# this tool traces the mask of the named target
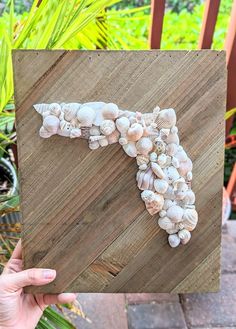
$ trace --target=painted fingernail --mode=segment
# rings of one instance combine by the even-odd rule
[[[55,270],[45,269],[47,270],[43,270],[43,278],[47,280],[53,279],[56,275],[56,271]]]

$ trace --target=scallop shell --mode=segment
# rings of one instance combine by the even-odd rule
[[[56,134],[58,130],[60,123],[60,122],[59,118],[53,115],[49,115],[45,117],[43,121],[43,126],[45,129],[46,130],[52,134]]]
[[[107,105],[106,103],[102,109],[102,114],[104,119],[107,119],[114,120],[118,117],[119,113],[119,109],[117,105],[113,103],[107,103]]]
[[[184,228],[188,230],[188,231],[192,231],[196,227],[198,220],[198,214],[196,210],[194,209],[187,209],[184,211],[183,218],[183,222]]]
[[[91,127],[95,119],[96,115],[95,111],[91,107],[85,106],[84,106],[80,108],[77,113],[77,118],[79,121],[80,128],[81,127]]]
[[[188,230],[184,229],[183,229],[179,231],[178,234],[178,235],[180,239],[182,244],[187,244],[191,238],[191,234]]]
[[[120,117],[122,118],[118,118],[115,123],[118,131],[122,134],[126,134],[126,133],[130,126],[130,122],[128,118],[126,117]]]
[[[56,103],[51,103],[49,106],[50,113],[51,115],[55,115],[55,116],[59,117],[61,113],[61,108],[60,104]]]
[[[151,152],[153,148],[153,144],[151,140],[150,139],[146,137],[143,137],[137,141],[136,146],[138,154],[147,155]]]
[[[142,137],[143,133],[143,128],[141,124],[137,123],[133,123],[129,128],[126,134],[127,139],[130,141],[137,141]]]
[[[70,133],[70,138],[76,138],[81,136],[81,129],[77,128],[75,128],[71,130]]]
[[[108,136],[107,137],[108,143],[110,144],[117,143],[119,140],[120,134],[118,130],[114,130],[116,131],[112,131],[114,132]]]
[[[157,117],[155,121],[155,122],[157,125],[158,129],[166,128],[170,128],[176,124],[176,115],[174,109],[169,108],[171,109],[166,109],[162,110],[159,112]]]
[[[162,169],[157,163],[153,162],[151,162],[151,167],[156,176],[160,178],[161,179],[165,178],[165,175]]]
[[[105,120],[101,123],[100,128],[101,133],[105,135],[106,136],[107,136],[113,133],[116,129],[116,127],[114,121],[110,120]]]
[[[160,179],[155,179],[154,183],[154,187],[157,193],[164,194],[167,190],[169,185],[168,184],[166,180]]]
[[[138,166],[145,164],[148,164],[149,162],[149,157],[147,156],[141,155],[137,155],[136,160]]]
[[[42,126],[39,131],[39,133],[40,137],[44,138],[48,138],[52,136],[53,134],[47,131],[44,127],[45,126]]]
[[[149,167],[146,171],[141,171],[140,169],[137,173],[136,177],[137,185],[140,190],[154,190],[154,180],[155,178],[153,172]]]
[[[72,119],[76,119],[77,115],[77,112],[80,106],[80,104],[76,103],[67,103],[69,104],[64,104],[62,108],[62,110],[64,113],[64,118],[65,120],[70,122]]]
[[[129,142],[128,144],[122,145],[123,149],[128,156],[132,157],[136,157],[137,155],[137,151],[136,147],[135,142]]]
[[[43,104],[37,104],[33,105],[33,106],[38,113],[42,115],[47,114],[47,115],[50,114],[49,105],[50,104],[46,104],[42,103]]]
[[[192,190],[188,190],[187,192],[186,190],[185,198],[184,196],[183,203],[186,205],[193,205],[195,202],[195,194]]]
[[[175,224],[171,222],[171,220],[167,217],[162,217],[158,219],[158,225],[159,225],[161,229],[166,230],[170,230],[175,228]]]
[[[175,205],[171,206],[171,207],[167,209],[167,217],[169,217],[170,218],[172,222],[177,223],[181,221],[184,213],[183,207],[182,209],[181,207],[177,205]]]
[[[177,247],[177,245],[178,247],[180,243],[180,239],[177,234],[172,234],[170,235],[169,235],[168,239],[169,245],[173,248]]]

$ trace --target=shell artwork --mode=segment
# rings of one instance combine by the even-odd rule
[[[87,139],[89,148],[93,150],[115,143],[119,143],[125,153],[130,157],[136,158],[138,169],[136,176],[137,186],[141,193],[141,197],[150,216],[157,216],[157,222],[160,228],[167,232],[169,245],[174,248],[188,243],[198,222],[198,214],[195,208],[195,195],[191,188],[193,175],[192,176],[193,163],[181,145],[176,124],[176,114],[174,109],[160,109],[157,105],[151,113],[134,112],[120,109],[115,103],[95,102],[81,103],[65,103],[35,104],[33,108],[43,117],[42,125],[39,131],[40,137],[47,138],[56,135],[72,138],[82,138]]]

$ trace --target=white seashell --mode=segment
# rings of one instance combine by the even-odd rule
[[[160,131],[160,136],[162,140],[166,140],[168,135],[170,134],[170,129],[162,128]]]
[[[149,157],[147,156],[141,155],[137,155],[136,160],[138,166],[145,164],[148,164],[149,162]]]
[[[60,124],[60,120],[56,116],[52,115],[49,115],[45,117],[43,121],[43,125],[45,129],[46,130],[52,134],[56,134],[58,130]]]
[[[114,132],[108,136],[107,137],[108,143],[110,144],[117,143],[119,140],[120,134],[118,130],[114,130],[116,131],[112,131]]]
[[[150,151],[151,152],[153,148],[153,144],[151,140],[150,139],[146,137],[143,137],[137,141],[136,146],[138,154],[147,155],[148,155]]]
[[[180,243],[180,239],[177,234],[172,234],[170,235],[169,235],[168,239],[169,245],[173,248],[177,247],[177,245],[178,247]]]
[[[158,114],[160,110],[160,109],[157,105],[153,110],[153,112],[151,113],[146,113],[142,114],[142,119],[146,126],[148,126],[155,122],[157,118]]]
[[[91,136],[95,136],[100,135],[100,131],[99,127],[95,126],[92,126],[89,131],[89,132]]]
[[[179,231],[178,234],[178,235],[180,239],[182,244],[187,244],[191,238],[191,234],[188,230],[184,229],[183,229]]]
[[[139,166],[139,170],[146,170],[148,166],[146,165],[148,164],[143,164]]]
[[[179,137],[177,133],[170,133],[167,137],[165,141],[166,141],[167,144],[171,144],[172,143],[178,145],[179,145]]]
[[[59,128],[57,132],[58,135],[65,137],[70,137],[71,129],[67,130],[62,130]]]
[[[162,169],[157,163],[153,162],[151,162],[151,167],[156,176],[162,179],[165,178],[165,175]]]
[[[60,122],[60,129],[63,131],[71,131],[72,129],[70,122],[68,122],[64,120],[63,120],[61,121]]]
[[[179,174],[184,177],[188,174],[187,173],[192,171],[193,167],[192,161],[188,158],[188,160],[184,162],[180,162],[178,170]]]
[[[193,205],[195,202],[195,194],[192,190],[188,190],[187,192],[186,190],[185,198],[184,196],[183,203],[186,205]]]
[[[128,140],[124,137],[120,137],[122,138],[119,138],[119,143],[120,145],[124,145],[128,144]]]
[[[137,155],[137,151],[136,147],[135,142],[129,142],[128,144],[122,145],[123,149],[128,156],[132,157],[136,157]]]
[[[75,128],[71,130],[70,133],[70,138],[76,138],[81,136],[81,129],[77,128]]]
[[[164,194],[164,198],[172,200],[172,201],[176,199],[175,194],[175,192],[172,186],[170,185],[169,185],[167,190]]]
[[[162,209],[159,213],[160,218],[161,217],[165,217],[166,215],[166,211]]]
[[[155,178],[152,170],[150,169],[152,168],[147,168],[146,171],[141,171],[140,169],[137,173],[136,177],[137,185],[140,190],[154,190],[154,180]]]
[[[106,103],[102,109],[102,114],[104,119],[107,119],[114,120],[118,117],[119,113],[119,109],[117,105],[113,103],[107,103],[107,105]]]
[[[188,231],[192,231],[196,227],[198,220],[198,214],[196,210],[194,209],[185,209],[183,216],[183,222],[184,228],[188,230]]]
[[[174,229],[175,228],[175,224],[171,222],[171,220],[167,217],[162,217],[158,219],[158,225],[159,225],[161,229],[168,230]]]
[[[176,134],[174,133],[178,133],[178,128],[175,126],[174,126],[170,129],[171,133]]]
[[[158,129],[166,128],[170,128],[176,124],[176,115],[174,109],[169,108],[171,109],[166,109],[162,110],[159,112],[157,117],[155,121],[155,122],[157,125]]]
[[[44,103],[40,104],[37,104],[33,105],[33,106],[38,113],[42,115],[45,113],[49,114],[50,112],[49,108],[49,104],[45,104]]]
[[[157,193],[164,194],[167,190],[169,185],[168,184],[166,180],[162,179],[155,179],[154,182],[154,187]]]
[[[171,184],[179,178],[180,176],[177,170],[174,166],[169,166],[171,167],[167,167],[163,169],[166,179],[169,183],[170,184]]]
[[[113,133],[116,129],[116,127],[114,121],[110,120],[105,120],[101,123],[100,128],[101,133],[105,135],[106,136],[107,136]]]
[[[137,141],[142,137],[143,133],[143,128],[141,124],[137,123],[133,123],[129,128],[126,134],[127,139],[130,141]]]
[[[98,141],[93,141],[89,142],[89,148],[92,150],[98,149],[99,147],[100,146]]]
[[[157,157],[158,157],[156,153],[154,152],[152,152],[149,157],[151,162],[156,162],[157,161]]]
[[[161,154],[166,152],[165,151],[166,147],[164,142],[158,137],[156,138],[155,138],[153,143],[154,145],[154,149],[157,154]]]
[[[166,151],[167,155],[172,156],[173,156],[177,153],[178,149],[178,145],[175,144],[175,143],[171,143],[166,146]]]
[[[180,182],[182,183],[178,183],[176,187],[175,196],[176,194],[176,200],[182,200],[184,199],[186,195],[188,190],[188,185],[184,182]]]
[[[186,176],[186,177],[188,181],[192,181],[193,175],[192,176],[192,171],[189,171]]]
[[[178,159],[174,157],[172,157],[172,164],[175,168],[179,168],[180,164]]]
[[[160,154],[158,157],[157,162],[160,166],[161,167],[163,168],[166,164],[167,160],[167,158],[166,154],[162,153],[164,154]]]
[[[49,106],[50,113],[51,115],[55,115],[55,116],[59,117],[61,113],[61,108],[60,104],[56,103],[51,103]]]
[[[164,199],[162,195],[154,193],[153,191],[149,190],[145,190],[141,193],[141,197],[145,204],[147,211],[152,215],[153,215],[159,212],[162,208],[164,203]]]
[[[179,147],[178,151],[175,155],[175,157],[180,161],[178,162],[183,162],[188,160],[188,157],[186,153],[182,148],[181,146],[181,148]]]
[[[106,146],[109,144],[107,138],[106,137],[104,138],[99,140],[99,144],[101,147],[105,147]]]
[[[44,138],[48,138],[52,136],[53,134],[47,131],[44,127],[45,126],[42,126],[39,131],[39,133],[40,137]]]
[[[90,136],[89,139],[90,142],[103,140],[103,139],[107,138],[103,135],[100,135],[96,136]]]
[[[122,118],[118,118],[115,123],[118,131],[122,134],[126,134],[126,133],[130,126],[130,122],[128,118],[126,117],[120,117]]]
[[[69,104],[65,104],[62,106],[62,110],[64,113],[64,118],[65,120],[70,122],[71,120],[76,118],[77,116],[77,112],[80,107],[80,104],[76,103],[67,103]]]
[[[164,202],[163,210],[166,210],[172,206],[176,204],[170,199],[165,199]]]
[[[95,119],[96,115],[95,110],[90,107],[86,106],[82,106],[77,112],[77,118],[79,121],[80,128],[81,127],[91,127]]]
[[[177,223],[181,221],[184,213],[183,207],[182,209],[180,206],[174,205],[172,206],[171,207],[167,209],[167,217],[169,217],[170,218],[172,222]]]

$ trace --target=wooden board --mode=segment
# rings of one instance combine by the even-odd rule
[[[44,287],[29,287],[27,291],[56,293],[64,291],[93,292],[173,292],[216,291],[219,287],[220,265],[221,218],[224,148],[224,119],[226,84],[225,52],[205,50],[201,51],[23,51],[13,51],[18,145],[21,189],[21,208],[23,219],[23,254],[25,268],[36,267],[56,268],[58,274],[55,282]],[[162,108],[172,107],[176,110],[181,143],[193,161],[193,189],[196,193],[196,204],[199,215],[199,223],[188,245],[173,249],[168,246],[166,233],[158,228],[156,221],[145,209],[135,179],[137,169],[135,160],[127,157],[118,144],[93,151],[89,150],[86,140],[77,139],[71,140],[57,135],[45,140],[39,137],[38,132],[41,125],[41,116],[32,109],[33,104],[45,102],[83,102],[100,100],[117,103],[120,108],[149,113],[157,104]]]

